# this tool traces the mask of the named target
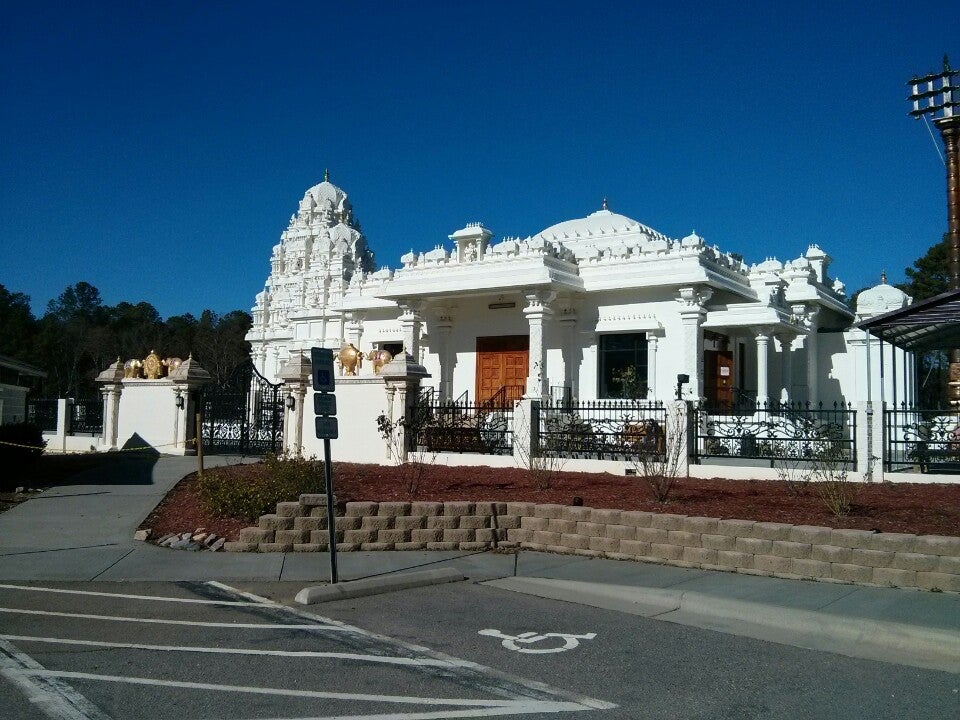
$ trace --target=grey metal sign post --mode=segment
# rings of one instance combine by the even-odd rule
[[[336,547],[336,524],[331,463],[331,449],[330,440],[338,438],[338,422],[336,416],[335,379],[333,361],[333,351],[325,348],[311,347],[312,383],[314,394],[315,426],[316,438],[324,440],[324,470],[327,506],[328,539],[330,562],[330,581],[332,585],[338,582]]]

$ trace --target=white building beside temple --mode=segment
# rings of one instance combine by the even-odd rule
[[[561,222],[527,237],[497,237],[480,223],[470,223],[429,248],[402,255],[399,268],[374,270],[373,257],[345,192],[326,179],[308,190],[271,255],[269,276],[253,310],[254,324],[248,336],[256,369],[273,381],[290,358],[318,344],[338,351],[350,343],[365,356],[359,367],[345,362],[343,374],[376,378],[379,352],[409,351],[431,373],[427,382],[443,397],[481,402],[499,393],[504,397],[570,397],[587,400],[642,394],[654,400],[675,398],[679,374],[690,378],[681,388],[684,399],[704,398],[708,404],[783,401],[818,402],[911,401],[914,393],[912,355],[872,344],[872,360],[862,331],[850,329],[854,322],[910,303],[910,298],[885,283],[861,294],[854,311],[849,307],[842,282],[831,275],[831,257],[816,243],[788,262],[768,258],[754,263],[710,245],[695,232],[676,240],[603,205],[585,217]]]

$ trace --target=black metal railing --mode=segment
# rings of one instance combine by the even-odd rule
[[[856,462],[856,411],[848,404],[835,403],[831,405],[803,403],[766,403],[746,406],[724,408],[697,406],[692,408],[691,433],[694,439],[692,451],[693,459],[727,457],[770,460],[808,460],[812,462],[826,460],[852,465]]]
[[[898,406],[883,406],[885,437],[884,460],[886,470],[891,472],[917,470],[923,473],[960,473],[960,410],[947,407],[915,407],[902,403]]]
[[[539,413],[538,451],[541,455],[578,458],[621,459],[652,454],[663,454],[666,443],[667,414],[665,406],[660,402],[618,399],[610,400],[555,402],[549,401],[542,404]]]
[[[75,399],[70,406],[70,434],[91,434],[96,435],[102,433],[103,427],[103,400],[99,398],[92,398],[88,399]]]
[[[37,426],[43,431],[56,432],[58,422],[57,411],[58,399],[50,399],[32,398],[27,400],[26,407],[26,418],[27,422]]]
[[[415,451],[496,454],[511,454],[513,446],[514,403],[508,399],[509,393],[505,391],[482,403],[470,403],[464,398],[455,402],[438,399],[433,392],[422,392],[418,395],[406,429],[410,449]]]

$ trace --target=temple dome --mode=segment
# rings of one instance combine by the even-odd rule
[[[603,208],[583,218],[573,219],[558,223],[547,228],[532,237],[552,241],[596,240],[616,235],[642,233],[656,239],[667,239],[662,234],[626,216],[609,211],[604,200]]]
[[[343,190],[327,180],[324,181],[308,189],[305,195],[313,199],[316,205],[326,205],[334,209],[339,209],[347,196]]]
[[[896,287],[884,282],[862,292],[857,296],[856,307],[856,313],[860,318],[870,317],[906,307],[912,303],[912,298]]]

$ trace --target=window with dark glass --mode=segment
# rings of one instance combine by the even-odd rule
[[[598,398],[646,398],[648,371],[647,341],[645,333],[603,334],[599,339],[599,363]]]

